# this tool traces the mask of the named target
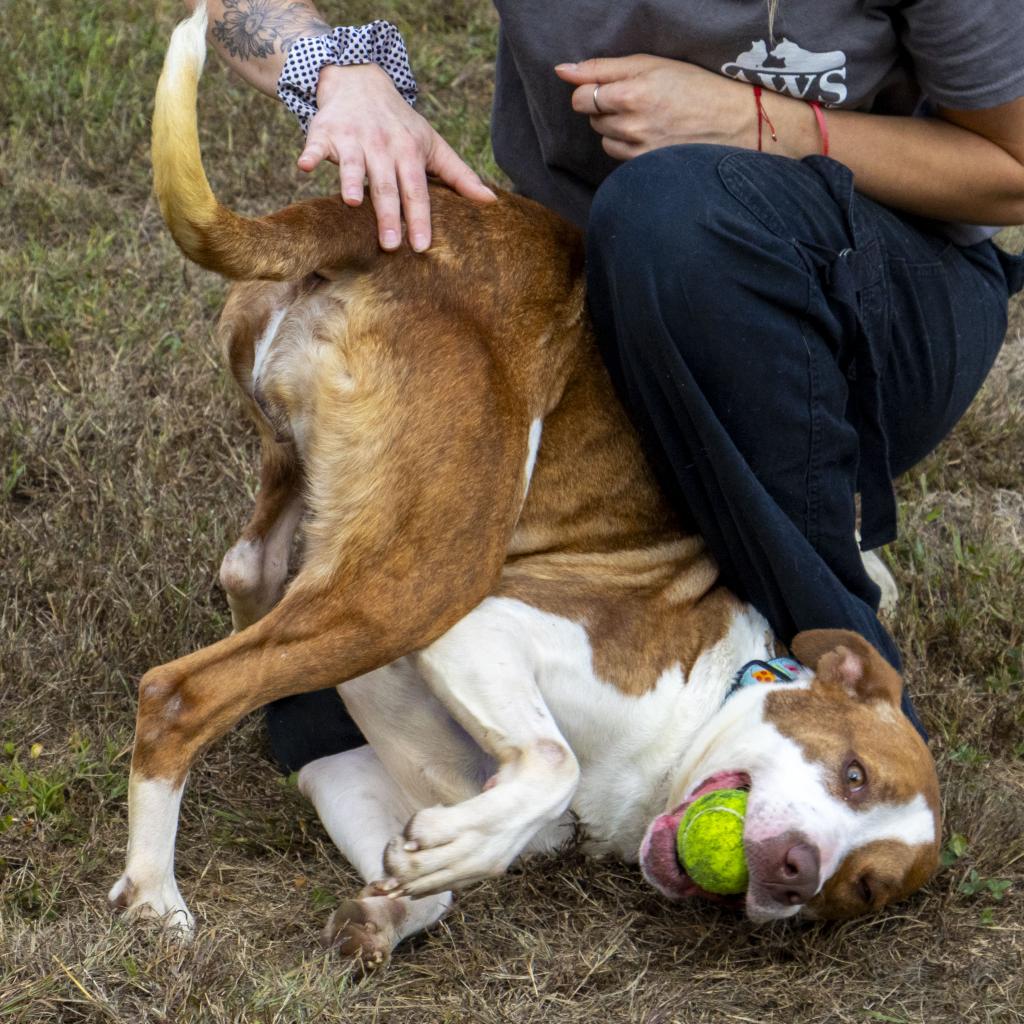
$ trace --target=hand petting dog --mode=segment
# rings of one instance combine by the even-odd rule
[[[311,173],[325,158],[339,165],[342,200],[351,207],[362,204],[366,179],[377,215],[379,243],[384,250],[398,249],[402,239],[401,216],[404,212],[411,247],[418,252],[428,249],[431,241],[430,205],[426,175],[436,176],[460,194],[480,202],[494,201],[495,195],[424,118],[406,103],[383,70],[373,64],[323,68],[317,92],[319,110],[312,120],[304,149],[298,160],[299,169]]]

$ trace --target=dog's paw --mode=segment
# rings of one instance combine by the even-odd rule
[[[176,884],[172,878],[146,884],[138,882],[125,873],[121,876],[108,893],[108,901],[114,912],[124,912],[129,920],[146,919],[157,921],[166,932],[186,941],[194,934],[195,923],[182,898]]]
[[[881,593],[879,611],[885,614],[894,612],[899,600],[899,592],[895,579],[880,555],[873,551],[861,552],[863,565],[869,577],[879,586]]]
[[[261,540],[242,538],[225,554],[220,567],[219,578],[226,595],[232,618],[233,632],[240,632],[264,616],[277,602],[281,597],[286,570],[278,566],[269,566],[265,542]]]
[[[408,912],[403,901],[397,901],[383,896],[365,895],[344,901],[329,917],[321,935],[322,945],[354,960],[358,972],[367,973],[384,967],[388,964],[393,949],[401,937],[400,927]]]
[[[444,891],[503,874],[536,830],[538,822],[522,815],[478,813],[487,807],[484,795],[451,807],[438,806],[421,810],[408,823],[403,833],[390,841],[384,852],[384,866],[389,875],[389,896],[423,896]]]

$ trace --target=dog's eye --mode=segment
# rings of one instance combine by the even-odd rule
[[[874,894],[870,878],[866,875],[863,875],[857,880],[856,887],[859,898],[869,907],[872,903]]]
[[[852,792],[856,792],[864,788],[867,782],[867,776],[864,768],[858,760],[851,760],[847,764],[844,770],[844,779],[847,789]]]

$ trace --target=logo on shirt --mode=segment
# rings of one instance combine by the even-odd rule
[[[803,100],[816,101],[832,106],[842,104],[847,98],[847,57],[843,51],[817,52],[806,50],[784,37],[770,51],[765,40],[754,41],[750,50],[740,54],[733,62],[726,63],[721,69],[723,74],[751,85],[756,85]]]

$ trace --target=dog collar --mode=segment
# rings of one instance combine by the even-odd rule
[[[799,680],[805,667],[793,657],[782,657],[769,661],[755,660],[747,663],[740,669],[725,696],[723,703],[741,689],[752,685],[765,684],[791,683]]]

